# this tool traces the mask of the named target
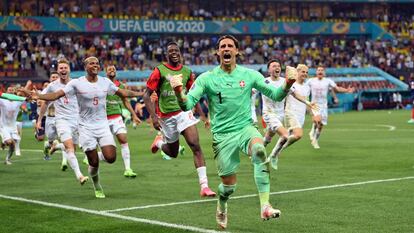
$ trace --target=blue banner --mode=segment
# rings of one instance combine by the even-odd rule
[[[384,31],[381,27],[374,23],[348,22],[289,22],[251,22],[241,21],[237,22],[231,21],[191,21],[169,20],[140,20],[112,19],[92,18],[94,19],[80,18],[35,17],[28,17],[0,16],[0,31],[7,31],[64,32],[105,33],[161,33],[184,34],[230,34],[275,35],[368,35],[375,39],[393,39],[392,35]]]

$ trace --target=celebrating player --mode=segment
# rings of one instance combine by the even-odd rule
[[[239,154],[240,150],[251,156],[254,167],[254,177],[259,194],[261,209],[261,218],[265,220],[279,217],[281,213],[279,209],[274,209],[269,202],[270,182],[268,165],[264,163],[267,158],[262,136],[254,125],[251,115],[251,100],[252,88],[256,88],[260,92],[275,101],[281,101],[287,94],[297,75],[296,68],[287,67],[286,82],[282,87],[276,88],[266,84],[263,77],[259,72],[237,65],[236,58],[239,53],[239,41],[231,35],[224,35],[217,42],[217,54],[221,64],[209,72],[202,73],[197,79],[186,96],[183,91],[182,76],[178,75],[171,77],[170,83],[174,90],[181,108],[186,111],[191,110],[204,94],[208,97],[213,137],[213,148],[219,175],[222,181],[218,189],[219,198],[217,207],[216,220],[219,227],[223,229],[227,227],[227,202],[231,194],[235,191],[237,182],[236,175],[240,161]]]
[[[109,163],[115,162],[116,158],[116,151],[115,142],[111,133],[108,122],[106,112],[106,99],[107,95],[117,94],[121,97],[128,97],[139,96],[139,93],[134,92],[127,90],[119,89],[113,82],[106,78],[97,76],[100,69],[99,60],[95,57],[89,57],[84,60],[84,66],[87,74],[77,79],[71,80],[64,88],[52,93],[47,94],[43,94],[32,93],[32,98],[37,98],[49,101],[52,101],[63,97],[64,100],[72,95],[76,95],[79,108],[79,142],[81,147],[88,157],[89,167],[89,174],[92,179],[96,198],[106,198],[99,180],[99,160],[104,160]],[[99,144],[102,152],[99,159],[97,148]]]
[[[337,86],[335,82],[330,79],[325,77],[325,67],[319,66],[316,71],[316,78],[310,79],[307,83],[309,86],[311,91],[312,101],[316,103],[320,108],[319,114],[313,116],[313,122],[311,130],[309,134],[312,146],[316,149],[320,148],[318,141],[324,125],[327,125],[328,117],[328,105],[327,96],[330,89],[332,88],[334,91],[344,93],[350,93],[354,92],[354,88],[344,88]]]
[[[200,194],[202,197],[207,196],[214,196],[216,195],[208,186],[207,174],[204,157],[199,142],[198,132],[196,126],[198,121],[193,115],[191,109],[182,112],[178,104],[177,99],[168,81],[174,75],[181,75],[183,78],[183,82],[187,89],[191,86],[194,81],[194,75],[188,67],[181,64],[181,53],[178,44],[174,42],[170,42],[167,46],[167,62],[156,67],[147,82],[147,88],[144,95],[145,104],[151,116],[154,128],[161,131],[164,135],[165,141],[163,140],[161,135],[157,135],[151,147],[153,154],[160,149],[169,156],[174,158],[177,157],[179,150],[179,137],[181,133],[193,152],[194,163],[198,174],[200,187]],[[153,102],[151,102],[151,96],[153,92],[157,92],[158,96],[158,104],[155,111]],[[206,123],[209,124],[208,120],[204,117]]]

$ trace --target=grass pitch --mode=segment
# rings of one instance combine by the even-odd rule
[[[414,232],[414,206],[413,202],[414,184],[414,125],[408,125],[409,111],[396,111],[368,111],[330,115],[329,121],[320,138],[321,149],[315,150],[311,147],[308,136],[310,122],[306,120],[304,138],[285,151],[279,161],[279,170],[271,172],[271,203],[282,211],[281,219],[264,222],[260,220],[259,203],[253,178],[252,166],[247,156],[242,155],[237,189],[229,203],[228,232]],[[136,179],[123,178],[123,164],[119,149],[117,161],[112,165],[101,163],[101,182],[107,198],[98,200],[94,196],[92,184],[79,185],[71,169],[64,172],[60,170],[60,153],[55,154],[50,161],[43,161],[41,151],[43,143],[36,142],[33,137],[32,129],[25,129],[21,145],[22,157],[13,156],[13,164],[9,166],[0,164],[0,232],[189,232],[213,232],[217,230],[215,220],[216,199],[200,199],[198,180],[190,150],[186,145],[186,155],[170,161],[161,160],[161,154],[151,155],[149,147],[155,135],[144,123],[136,129],[130,129],[128,134],[131,151],[131,166],[138,174]],[[211,134],[199,125],[201,145],[205,155],[210,187],[215,191],[220,181],[217,176],[211,146]],[[87,166],[81,163],[83,155],[79,150],[77,154],[83,174],[87,175]],[[268,153],[273,148],[276,138],[268,147]],[[6,152],[0,150],[0,159],[4,159]]]

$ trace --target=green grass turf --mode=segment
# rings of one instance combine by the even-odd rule
[[[119,149],[116,164],[101,164],[101,182],[107,198],[98,201],[94,196],[91,182],[81,187],[77,182],[72,170],[60,171],[60,153],[54,154],[51,161],[43,161],[41,150],[43,143],[35,142],[31,129],[25,129],[22,144],[22,157],[13,157],[13,166],[0,165],[0,194],[98,211],[141,206],[200,200],[198,181],[190,150],[186,145],[186,155],[171,161],[162,160],[160,154],[154,155],[148,151],[155,134],[144,124],[135,129],[128,129],[132,168],[139,174],[136,179],[123,178],[123,165]],[[321,150],[314,150],[310,145],[308,135],[310,125],[307,119],[303,139],[284,151],[279,161],[279,170],[271,172],[271,191],[275,192],[393,178],[414,177],[414,126],[406,123],[409,117],[409,111],[367,111],[331,115],[320,139]],[[282,211],[281,219],[262,222],[259,217],[259,199],[255,197],[229,200],[229,232],[414,232],[413,179],[395,181],[279,194],[271,196],[271,203]],[[184,232],[184,230],[142,223],[51,207],[0,198],[0,232]],[[195,227],[216,230],[214,201],[115,212],[121,215]],[[215,191],[219,183],[212,154],[210,133],[199,125],[201,146],[205,154],[210,187]],[[238,185],[234,197],[256,193],[250,161],[243,155],[238,176]],[[80,164],[82,171],[87,174],[87,165]],[[0,151],[0,159],[4,159],[6,151]],[[78,152],[79,162],[84,154]],[[266,149],[271,150],[276,140]],[[388,126],[394,126],[396,130],[389,130]]]

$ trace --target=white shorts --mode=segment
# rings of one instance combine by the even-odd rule
[[[284,117],[284,115],[279,115],[272,113],[264,113],[263,115],[263,119],[265,122],[267,126],[266,128],[271,131],[274,132],[275,132],[281,127],[283,127],[283,124],[282,124]]]
[[[127,132],[127,130],[122,118],[122,116],[118,116],[118,117],[110,119],[108,119],[109,126],[112,134],[115,135],[122,134],[126,134]]]
[[[97,129],[91,129],[87,128],[84,126],[79,126],[79,142],[80,146],[84,152],[89,151],[96,149],[98,145],[101,147],[111,145],[116,146],[115,142],[108,125],[107,125]]]
[[[20,131],[22,130],[23,122],[16,122],[16,126],[19,132]]]
[[[4,143],[9,140],[13,140],[16,141],[21,139],[18,133],[17,128],[12,129],[8,128],[0,128],[0,136],[1,134],[2,142]]]
[[[72,139],[72,140],[75,145],[80,143],[79,142],[78,122],[77,120],[57,119],[56,122],[56,127],[58,136],[60,140],[60,141],[64,142],[70,139]]]
[[[306,115],[292,112],[285,112],[285,120],[284,122],[287,129],[290,130],[298,128],[303,128],[305,117],[305,116]]]
[[[53,141],[57,139],[58,137],[56,126],[56,122],[55,117],[46,117],[45,128],[45,133],[49,141]]]
[[[320,116],[321,114],[321,122],[323,125],[327,125],[328,119],[328,108],[326,107],[321,107],[319,113]]]
[[[195,125],[200,121],[194,117],[192,111],[187,111],[185,112],[181,112],[178,114],[174,116],[166,118],[162,118],[160,119],[161,131],[162,132],[167,143],[171,143],[175,142],[179,140],[180,133],[189,127]]]

